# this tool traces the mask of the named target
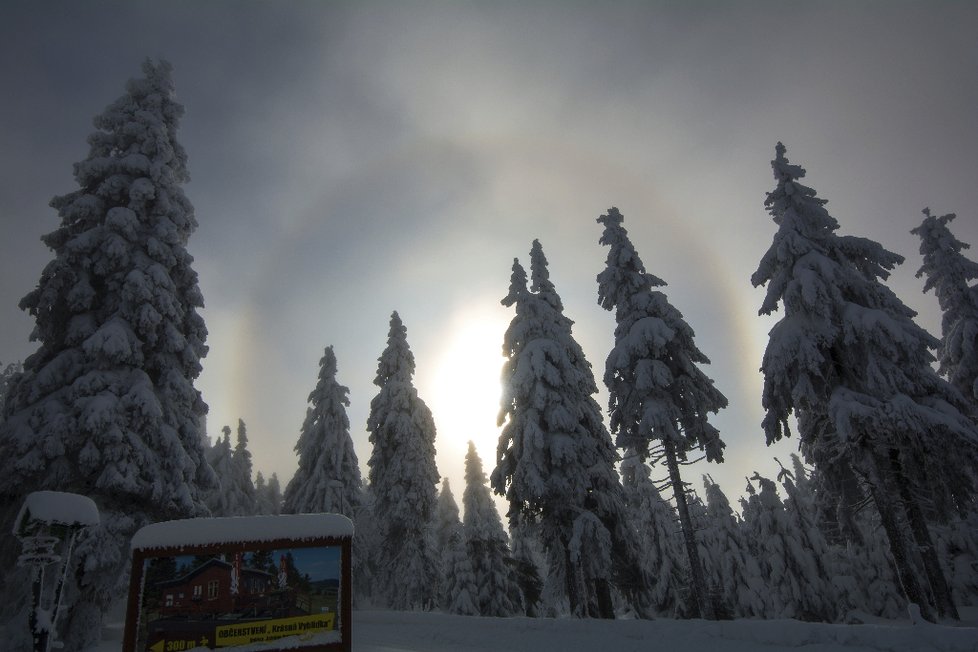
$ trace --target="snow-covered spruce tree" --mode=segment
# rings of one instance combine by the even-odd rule
[[[926,619],[935,618],[906,539],[911,536],[923,560],[923,568],[940,614],[957,617],[926,521],[925,503],[932,518],[941,518],[973,500],[974,490],[969,468],[975,465],[978,436],[974,423],[960,412],[967,409],[959,394],[930,367],[938,341],[913,322],[914,314],[882,282],[902,258],[869,239],[836,235],[839,226],[812,189],[797,182],[806,172],[786,159],[784,146],[778,142],[773,168],[777,186],[764,201],[779,229],[751,279],[754,286],[768,285],[760,313],[768,315],[784,303],[784,315],[771,331],[761,368],[765,378],[762,402],[767,413],[762,423],[769,444],[790,434],[788,416],[796,416],[805,460],[827,475],[849,468],[860,475],[879,513],[906,598],[920,606]]]
[[[753,508],[744,512],[745,527],[757,549],[757,556],[768,585],[768,618],[791,618],[832,622],[835,614],[827,612],[832,603],[831,588],[826,581],[826,575],[805,533],[799,530],[796,519],[789,514],[777,492],[774,481],[755,474],[751,479],[758,484],[759,492],[755,494],[750,484],[749,503],[754,503]]]
[[[817,467],[812,468],[810,473],[804,468],[801,458],[796,454],[792,453],[794,477],[799,478],[805,473],[813,496],[816,519],[819,528],[830,543],[842,546],[867,546],[864,529],[860,526],[859,512],[865,508],[868,497],[865,487],[859,476],[846,459],[836,459],[830,471],[824,471]]]
[[[707,506],[692,486],[688,486],[686,494],[686,499],[692,525],[694,530],[697,534],[696,540],[697,544],[698,556],[702,565],[707,589],[707,596],[714,619],[729,619],[732,611],[721,601],[722,591],[717,577],[710,574],[710,570],[718,565],[709,556],[711,550],[704,545],[702,538],[702,532],[706,529],[708,521]],[[686,602],[692,602],[692,591],[686,591],[690,594]],[[685,586],[691,586],[688,575]],[[681,545],[685,542],[681,539]]]
[[[509,517],[509,528],[512,554],[515,572],[515,580],[520,590],[525,615],[529,617],[537,617],[543,591],[543,579],[546,575],[547,559],[538,535],[539,524],[528,521],[520,515]]]
[[[938,351],[939,371],[971,402],[972,415],[978,415],[978,286],[968,283],[978,278],[978,264],[962,255],[962,250],[970,248],[969,244],[958,241],[947,226],[956,216],[952,213],[937,217],[926,207],[923,211],[925,218],[921,225],[911,231],[921,238],[920,252],[923,258],[923,264],[917,273],[917,278],[926,275],[924,292],[933,289],[942,311],[942,337]]]
[[[784,490],[786,507],[791,511],[798,511],[800,521],[817,528],[829,549],[827,553],[831,558],[823,560],[826,565],[831,567],[831,580],[837,587],[838,613],[843,614],[858,603],[846,597],[854,593],[849,580],[842,576],[849,572],[848,564],[839,551],[849,542],[860,545],[866,545],[860,528],[855,524],[855,505],[845,503],[852,498],[843,499],[843,493],[823,485],[825,476],[812,467],[806,467],[798,453],[790,453],[791,469],[787,469],[778,458],[773,458],[781,468],[778,477]],[[857,478],[853,472],[849,477],[855,484],[852,496],[865,503],[865,494],[859,486]]]
[[[598,275],[598,303],[607,310],[614,310],[616,318],[615,345],[607,359],[604,381],[609,391],[610,424],[619,448],[635,450],[643,461],[651,456],[664,457],[677,506],[692,583],[692,595],[700,615],[707,618],[714,617],[707,595],[707,586],[686,501],[686,490],[679,468],[693,448],[703,450],[708,461],[722,462],[724,444],[707,417],[727,406],[727,400],[697,365],[710,362],[695,344],[693,331],[663,293],[652,288],[666,284],[646,271],[622,224],[623,216],[614,206],[596,220],[605,226],[599,242],[610,247],[605,270]]]
[[[462,524],[459,507],[450,486],[449,478],[445,477],[442,481],[436,506],[434,523],[435,551],[437,556],[441,557],[447,549],[451,540],[457,536],[461,537]]]
[[[818,529],[817,522],[817,508],[810,476],[797,455],[792,454],[792,470],[787,469],[777,457],[773,458],[780,468],[777,479],[781,484],[785,498],[784,502],[787,510],[793,514],[800,530],[811,530]]]
[[[465,548],[464,541],[455,539],[446,552],[445,565],[449,568],[446,597],[449,601],[446,611],[453,614],[462,615],[479,615],[479,610],[476,605],[478,600],[478,591],[472,562]]]
[[[575,513],[572,507],[579,495],[585,492],[581,469],[570,469],[570,463],[576,460],[570,454],[563,468],[555,467],[553,445],[556,440],[570,448],[575,440],[572,408],[566,408],[561,403],[568,400],[556,390],[564,381],[560,373],[561,367],[572,368],[563,351],[552,341],[542,336],[542,302],[530,293],[525,269],[514,259],[509,290],[501,304],[515,309],[515,314],[504,336],[503,353],[507,359],[502,370],[502,392],[498,424],[503,427],[497,447],[497,464],[491,475],[491,483],[495,492],[507,497],[510,507],[508,514],[512,525],[520,524],[524,530],[534,529],[547,553],[548,570],[545,588],[549,603],[543,606],[551,614],[567,608],[575,615],[582,615],[584,598],[569,551],[570,534]],[[547,416],[563,416],[562,432],[554,433]],[[566,602],[563,607],[553,602]]]
[[[231,488],[229,494],[229,516],[247,516],[254,515],[257,510],[256,492],[252,477],[253,466],[251,454],[247,447],[248,441],[246,427],[242,419],[239,418],[236,436],[236,444],[231,457]]]
[[[216,477],[216,481],[212,489],[205,494],[206,505],[214,517],[232,516],[232,503],[236,502],[232,497],[234,471],[233,473],[232,450],[230,439],[231,430],[229,426],[225,425],[222,430],[222,435],[207,452],[207,459]]]
[[[309,405],[295,450],[299,457],[298,469],[286,488],[283,509],[284,513],[340,513],[354,520],[362,504],[362,478],[350,431],[350,424],[346,410],[349,405],[349,389],[336,381],[337,363],[333,348],[329,345],[321,358],[317,385],[308,398]]]
[[[546,262],[538,243],[534,243],[532,255],[535,294],[527,288],[527,276],[518,261],[514,261],[510,290],[502,303],[517,310],[504,338],[503,390],[498,424],[503,426],[497,449],[497,464],[490,480],[495,491],[508,497],[510,520],[521,520],[524,527],[539,524],[538,535],[550,559],[544,592],[551,613],[570,612],[573,616],[614,617],[612,582],[636,611],[642,612],[645,584],[625,519],[623,492],[614,467],[617,457],[592,394],[597,391],[590,368],[571,333],[571,321],[563,316],[560,300],[547,277]],[[602,545],[609,541],[613,549],[581,564],[580,551]],[[606,568],[594,563],[607,558]]]
[[[284,496],[281,488],[281,484],[276,472],[273,472],[267,482],[267,488],[268,502],[273,506],[271,513],[276,515],[281,513],[281,507],[284,500]]]
[[[0,364],[0,424],[3,423],[5,416],[3,407],[10,388],[19,374],[20,374],[23,368],[22,363],[10,363],[6,365]]]
[[[739,618],[764,617],[766,612],[765,601],[767,593],[767,587],[758,562],[745,540],[742,527],[722,489],[709,476],[703,476],[706,501],[706,517],[698,538],[701,549],[707,552],[703,555],[705,572],[719,590],[719,600],[732,617]]]
[[[449,612],[454,599],[451,589],[455,582],[453,572],[458,561],[455,556],[461,551],[462,556],[468,557],[465,549],[459,508],[451,489],[449,480],[446,476],[442,481],[437,501],[434,520],[434,548],[436,558],[441,561],[443,586],[440,592],[440,607]],[[478,611],[474,604],[476,592],[473,587],[468,596],[473,602],[473,610],[468,615],[477,615]],[[467,573],[471,575],[472,569],[469,563]]]
[[[265,502],[267,497],[267,484],[262,471],[258,470],[255,475],[254,485],[255,491],[255,515],[267,515],[271,513],[268,508],[268,504]]]
[[[336,381],[337,361],[332,346],[327,346],[320,361],[317,384],[308,397],[309,405],[295,450],[299,458],[297,471],[286,487],[282,508],[283,513],[315,513],[326,512],[343,514],[355,522],[352,568],[353,578],[358,602],[367,597],[369,533],[361,472],[350,432],[350,423],[346,410],[349,405],[349,389]]]
[[[439,493],[435,519],[435,528],[436,554],[441,563],[443,571],[443,586],[441,590],[441,606],[446,612],[461,615],[479,615],[477,582],[472,563],[466,547],[458,506],[447,477],[442,480],[442,487]]]
[[[86,533],[76,548],[77,569],[65,598],[72,602],[62,623],[66,648],[80,649],[98,637],[101,612],[120,594],[127,579],[128,541],[134,531],[148,522],[205,513],[200,490],[211,485],[214,477],[204,460],[199,424],[207,408],[194,384],[206,351],[206,329],[198,310],[204,305],[186,242],[197,226],[193,210],[181,187],[188,179],[186,153],[175,137],[183,107],[175,101],[170,64],[145,61],[142,77],[128,82],[125,94],[95,118],[88,157],[73,168],[79,189],[51,200],[61,219],[60,227],[41,238],[55,255],[43,271],[37,287],[19,303],[37,322],[31,338],[40,346],[27,360],[7,403],[7,419],[0,437],[4,454],[0,471],[0,494],[6,502],[19,502],[25,493],[39,488],[78,492],[91,496],[99,507],[103,525]],[[5,549],[16,545],[5,538],[0,544]]]
[[[642,553],[640,559],[651,582],[648,588],[648,594],[653,615],[673,618],[686,613],[687,607],[683,600],[686,582],[686,563],[681,541],[679,521],[674,509],[661,495],[655,483],[651,478],[651,470],[634,451],[628,450],[623,457],[621,469],[628,519]]]
[[[257,471],[255,482],[256,505],[257,514],[262,515],[277,515],[281,513],[283,498],[279,481],[276,473],[273,472],[269,479],[266,481],[261,471]]]
[[[843,550],[848,567],[860,590],[857,598],[851,601],[872,615],[887,618],[896,618],[906,614],[904,598],[900,586],[888,549],[886,534],[880,526],[878,517],[870,508],[856,515],[856,524],[861,530],[861,543],[846,542]],[[840,607],[846,605],[846,595],[839,595]],[[842,563],[843,572],[846,567],[846,563]]]
[[[412,379],[415,368],[414,356],[408,345],[405,328],[395,311],[391,316],[388,343],[380,358],[374,383],[381,389],[371,402],[367,425],[373,447],[369,462],[369,480],[373,498],[372,515],[376,522],[378,541],[375,547],[374,586],[382,593],[373,597],[393,609],[432,609],[438,602],[437,590],[440,585],[440,566],[434,555],[433,521],[437,498],[438,473],[435,462],[435,424],[430,410],[418,395]]]
[[[817,598],[810,600],[807,608],[810,616],[821,620],[832,621],[836,620],[842,615],[838,609],[839,602],[838,597],[839,590],[847,587],[837,587],[834,583],[834,578],[839,574],[838,569],[830,565],[834,559],[830,554],[828,542],[818,527],[813,494],[809,480],[803,469],[799,468],[800,473],[795,474],[783,467],[777,476],[786,497],[784,501],[785,511],[794,526],[796,545],[809,553],[814,564],[814,574],[825,581],[825,588],[817,592]]]
[[[817,552],[817,557],[833,590],[835,615],[847,622],[858,621],[862,612],[884,617],[899,617],[901,600],[885,552],[885,544],[876,531],[876,524],[866,522],[866,516],[858,514],[858,506],[846,504],[846,495],[863,495],[861,488],[846,489],[839,495],[833,496],[834,491],[819,485],[824,475],[805,467],[800,457],[792,452],[792,471],[783,468],[778,477],[784,489],[786,510],[793,515],[800,528],[809,533],[810,544]],[[834,513],[825,514],[827,509]]]
[[[582,448],[583,460],[594,460],[588,469],[591,489],[584,507],[600,521],[600,526],[596,523],[588,526],[589,516],[583,513],[580,522],[575,524],[576,538],[586,581],[594,584],[599,610],[603,600],[602,593],[606,584],[596,550],[604,547],[606,529],[610,548],[608,552],[613,586],[624,600],[626,607],[639,614],[646,612],[647,602],[646,590],[651,579],[644,575],[639,561],[640,553],[635,536],[627,521],[624,493],[620,476],[615,467],[619,458],[603,420],[601,408],[594,397],[598,390],[591,366],[572,333],[573,321],[563,314],[563,305],[549,276],[548,263],[539,241],[534,239],[531,249],[531,291],[549,308],[545,322],[555,341],[559,341],[578,373],[578,390],[581,396],[581,409],[580,425],[590,438]],[[596,551],[592,554],[585,552],[589,547]],[[610,617],[611,611],[605,610],[604,617]]]
[[[353,599],[355,606],[384,606],[384,596],[378,581],[379,574],[376,566],[379,556],[374,552],[381,543],[377,522],[373,515],[373,493],[369,485],[364,485],[362,495],[363,503],[358,513],[354,533],[355,552],[352,567]]]
[[[508,538],[491,497],[481,460],[473,444],[470,440],[465,460],[465,471],[466,487],[463,493],[464,519],[463,523],[465,545],[472,567],[478,592],[477,603],[479,614],[484,616],[505,617],[516,615],[522,611],[522,602],[515,576],[514,562],[509,549]]]
[[[978,606],[978,511],[972,511],[967,517],[938,526],[935,530],[935,539],[943,566],[950,581],[952,596],[958,605]]]
[[[568,335],[580,356],[577,363],[586,381],[585,388],[590,393],[587,398],[587,415],[594,428],[593,432],[600,432],[595,442],[601,454],[602,465],[598,466],[600,481],[599,486],[605,488],[594,497],[598,500],[598,507],[592,510],[602,521],[608,529],[612,542],[612,559],[615,587],[625,600],[624,606],[638,616],[648,613],[649,604],[648,589],[652,581],[641,562],[642,550],[638,544],[638,539],[629,522],[620,472],[607,464],[607,459],[614,459],[616,464],[621,460],[602,417],[602,410],[593,395],[597,393],[597,387],[590,363],[584,357],[583,352],[570,335],[571,320],[565,318]]]
[[[853,473],[848,481],[857,486],[844,489],[839,496],[833,496],[836,490],[823,486],[821,479],[825,476],[813,468],[806,467],[798,454],[790,453],[791,469],[784,467],[778,458],[774,458],[781,468],[778,477],[786,497],[785,504],[789,512],[795,514],[800,530],[817,531],[819,551],[825,546],[844,547],[848,544],[866,546],[866,537],[858,523],[857,512],[867,503],[867,496]],[[828,574],[833,579],[837,574],[837,568],[833,567]],[[842,496],[849,500],[856,500],[855,504],[843,504]],[[826,560],[826,566],[832,566],[834,562]],[[819,552],[820,557],[827,553]],[[852,473],[847,469],[846,474]]]

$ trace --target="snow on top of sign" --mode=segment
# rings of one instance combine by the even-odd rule
[[[134,536],[131,546],[133,550],[183,546],[272,541],[282,539],[307,539],[323,537],[348,537],[353,535],[353,523],[347,517],[337,514],[296,514],[268,516],[204,518],[168,521],[148,525],[140,529]]]
[[[28,514],[32,521],[52,524],[74,526],[91,526],[96,525],[100,522],[98,510],[93,500],[86,496],[71,493],[52,491],[36,491],[27,495],[16,520],[14,535]]]

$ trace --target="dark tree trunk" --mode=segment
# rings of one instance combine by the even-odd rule
[[[527,617],[537,617],[536,607],[542,592],[542,584],[535,565],[530,559],[522,556],[517,556],[514,561],[516,580],[521,592],[523,599],[524,610]]]
[[[610,585],[607,579],[601,578],[594,579],[594,585],[597,601],[597,611],[596,616],[605,619],[615,619],[613,602],[611,594]]]
[[[841,538],[838,542],[852,543],[858,546],[866,546],[865,538],[856,522],[856,511],[855,506],[865,498],[865,494],[861,491],[856,473],[847,462],[836,460],[827,463],[833,466],[832,474],[822,473],[829,485],[828,490],[835,502],[834,518],[838,530],[838,534]]]
[[[901,587],[907,600],[918,605],[922,616],[930,622],[936,622],[935,615],[911,562],[911,558],[900,522],[891,497],[897,493],[892,490],[892,484],[889,480],[886,468],[872,451],[864,450],[864,462],[867,484],[885,530]]]
[[[571,616],[580,617],[587,615],[585,596],[581,595],[580,586],[577,575],[577,565],[572,562],[569,544],[565,537],[561,537],[560,540],[563,550],[565,579],[565,586],[568,597]]]
[[[936,609],[941,617],[961,620],[952,598],[950,589],[940,564],[935,546],[918,500],[914,495],[908,479],[903,472],[903,468],[898,452],[891,449],[890,456],[890,463],[912,534],[923,561],[923,565],[934,597]]]
[[[679,466],[674,443],[670,441],[664,441],[663,446],[665,451],[668,470],[675,497],[688,560],[691,574],[693,602],[698,613],[692,615],[711,620],[716,619],[707,588],[686,498],[684,485],[679,472]]]

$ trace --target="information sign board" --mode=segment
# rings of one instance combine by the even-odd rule
[[[234,652],[271,651],[284,649],[305,651],[350,650],[350,568],[352,524],[340,515],[290,515],[276,516],[186,520],[155,524],[142,529],[133,540],[133,561],[124,645],[124,652],[182,652],[218,649]]]

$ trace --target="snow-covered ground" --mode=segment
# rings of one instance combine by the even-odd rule
[[[969,610],[961,626],[913,625],[909,621],[890,621],[858,625],[826,625],[787,620],[777,621],[741,620],[720,622],[663,620],[647,621],[627,620],[605,621],[597,620],[464,617],[433,613],[374,611],[354,611],[353,650],[357,652],[589,652],[605,650],[609,652],[774,652],[784,650],[811,652],[859,651],[916,652],[945,651],[978,652],[978,612]],[[122,626],[115,624],[106,629],[99,652],[119,652]]]

